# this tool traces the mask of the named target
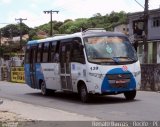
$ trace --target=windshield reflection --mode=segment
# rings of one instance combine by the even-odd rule
[[[84,40],[87,56],[89,61],[92,62],[117,62],[115,63],[124,62],[133,62],[137,61],[137,56],[135,51],[128,39],[127,37],[119,36],[95,36],[93,37],[88,37],[84,38]]]

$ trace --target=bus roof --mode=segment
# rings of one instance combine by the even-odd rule
[[[82,35],[80,31],[79,33],[69,34],[57,36],[49,37],[44,39],[36,40],[28,41],[27,45],[28,44],[32,44],[44,42],[49,41],[54,41],[62,39],[66,39],[76,37],[82,37]]]
[[[81,37],[96,36],[104,35],[113,36],[127,36],[125,34],[118,32],[104,31],[106,32],[102,31],[101,32],[95,31],[86,31],[84,32],[80,32],[72,34],[61,35],[57,36],[49,37],[44,39],[36,40],[28,41],[27,45],[28,43],[28,45],[33,44],[45,42],[50,41],[54,41],[63,39],[67,39],[77,37],[83,38]]]

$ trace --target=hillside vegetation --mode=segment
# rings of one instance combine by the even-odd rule
[[[93,17],[89,18],[81,18],[73,20],[72,19],[68,19],[63,22],[57,21],[53,21],[53,34],[67,34],[76,32],[87,29],[88,28],[104,28],[109,31],[114,29],[112,27],[119,23],[126,22],[127,16],[127,15],[124,11],[118,12],[114,12],[114,11],[109,14],[107,14],[103,16],[99,13],[93,15]],[[45,24],[44,24],[34,28],[30,28],[26,25],[24,24],[22,24],[22,34],[29,34],[30,37],[29,40],[36,39],[36,34],[38,31],[42,31],[47,33],[49,36],[50,30],[50,22]],[[19,28],[20,28],[19,24],[17,25],[11,24],[9,25],[8,25],[3,28],[1,28],[3,38],[4,37],[11,37],[18,36],[20,35]]]

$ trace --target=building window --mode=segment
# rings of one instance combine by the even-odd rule
[[[138,36],[142,36],[142,35],[144,28],[144,21],[142,20],[137,20],[133,22],[133,33],[137,35]]]
[[[153,18],[153,27],[159,27],[160,25],[160,17],[155,17],[157,18]]]

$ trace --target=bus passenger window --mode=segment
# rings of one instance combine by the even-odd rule
[[[55,40],[54,42],[50,42],[49,56],[49,62],[54,62],[55,51],[56,49],[56,44],[57,42]]]
[[[33,53],[32,55],[33,59],[32,57],[33,60],[33,64],[34,63],[38,62],[36,61],[37,51],[37,47],[36,46],[31,50],[33,50],[32,53]]]
[[[37,59],[37,63],[40,63],[42,58],[41,56],[42,48],[42,44],[39,44],[38,46]]]
[[[25,56],[25,63],[29,63],[30,57],[30,46],[27,46]]]
[[[53,60],[55,62],[59,62],[59,51],[60,41],[58,41],[55,49],[55,52]]]
[[[49,42],[45,43],[44,44],[43,49],[42,62],[48,62],[48,58],[50,58],[48,56],[49,52],[48,54],[49,48]]]
[[[73,45],[71,59],[72,62],[77,62],[85,64],[83,63],[85,63],[85,59],[83,50],[80,39],[76,39],[75,41],[74,39]]]

